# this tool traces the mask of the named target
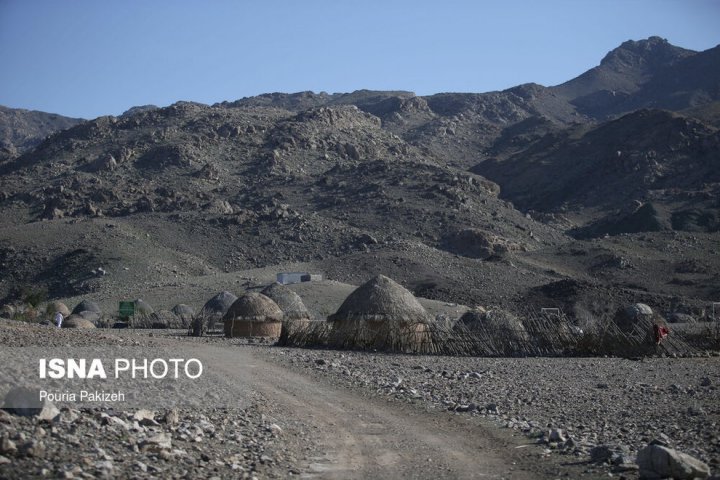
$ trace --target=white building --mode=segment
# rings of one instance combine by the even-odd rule
[[[276,279],[277,282],[284,285],[304,282],[317,281],[322,281],[322,275],[318,274],[311,274],[307,272],[281,272],[277,274]]]

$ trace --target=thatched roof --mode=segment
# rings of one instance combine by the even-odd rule
[[[201,311],[201,315],[206,316],[216,316],[219,318],[225,315],[229,309],[238,298],[238,297],[228,291],[224,291],[219,293],[206,302]]]
[[[173,307],[171,311],[177,316],[184,319],[190,319],[195,316],[194,310],[190,306],[183,304],[178,304]]]
[[[635,303],[619,309],[616,314],[613,320],[620,329],[624,331],[630,331],[636,328],[644,328],[646,322],[655,320],[658,316],[654,314],[653,310],[647,304],[641,303]]]
[[[93,311],[84,311],[77,314],[73,314],[79,316],[91,322],[96,322],[101,319],[101,314],[98,313]]]
[[[62,328],[90,329],[96,328],[95,324],[89,320],[86,319],[81,316],[76,314],[71,314],[62,324]]]
[[[62,314],[64,317],[68,317],[71,313],[69,309],[63,302],[57,301],[53,301],[48,304],[46,308],[46,313],[49,315],[53,315],[58,312]]]
[[[432,323],[432,318],[420,304],[412,293],[391,279],[383,275],[378,275],[361,286],[348,296],[336,313],[328,317],[329,321],[337,322],[348,321],[390,322],[405,324]]]
[[[499,309],[486,310],[482,308],[473,309],[468,311],[460,317],[455,326],[456,329],[466,328],[471,331],[484,333],[495,337],[500,340],[506,340],[525,341],[529,340],[529,335],[521,320],[509,312]]]
[[[230,320],[258,322],[281,322],[283,318],[283,313],[279,306],[272,300],[263,294],[251,292],[244,295],[236,300],[228,310],[223,319],[226,321]]]
[[[155,311],[148,303],[141,299],[134,300],[135,310],[135,315],[150,315]]]
[[[177,329],[183,329],[189,326],[190,317],[183,318],[175,314],[174,312],[166,310],[160,310],[152,313],[149,317],[151,323],[151,327],[162,329],[166,328]]]
[[[300,296],[289,288],[276,282],[263,289],[261,293],[275,302],[283,312],[285,320],[310,320],[310,315]]]
[[[95,312],[101,315],[102,311],[98,304],[92,301],[88,300],[84,300],[74,308],[71,313],[74,314],[78,314],[85,311]]]

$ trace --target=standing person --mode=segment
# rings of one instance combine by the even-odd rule
[[[64,317],[62,313],[58,312],[57,311],[54,318],[57,328],[61,328],[62,323],[64,319]]]

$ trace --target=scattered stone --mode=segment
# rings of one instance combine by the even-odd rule
[[[564,432],[560,429],[554,428],[555,429],[551,429],[548,433],[548,441],[551,442],[558,443],[562,443],[567,441],[567,437],[566,437]]]
[[[591,461],[595,463],[604,463],[609,461],[613,454],[613,451],[606,445],[600,445],[592,448],[589,453]]]
[[[673,478],[678,480],[707,479],[711,473],[708,465],[693,457],[684,453],[659,445],[648,445],[639,452],[637,458],[641,478],[650,479]]]
[[[165,414],[164,421],[167,425],[172,426],[176,425],[179,421],[179,415],[177,410],[175,409],[171,409]]]
[[[18,450],[18,456],[24,456],[38,458],[44,458],[46,449],[45,445],[42,441],[30,440],[22,445]]]
[[[134,413],[132,419],[136,421],[141,425],[159,425],[154,421],[155,416],[155,412],[144,409],[141,409]]]
[[[172,444],[170,435],[165,433],[159,433],[155,435],[140,442],[139,446],[142,452],[149,452],[158,453],[163,450],[169,450],[172,448]]]
[[[9,439],[6,434],[0,441],[0,454],[7,455],[16,455],[17,451],[16,443]]]

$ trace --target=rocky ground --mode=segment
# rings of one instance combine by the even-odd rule
[[[208,354],[208,368],[223,372],[227,362],[261,369],[226,371],[246,392],[234,407],[222,404],[190,408],[98,408],[59,404],[59,416],[52,422],[0,412],[0,478],[83,478],[106,477],[143,478],[284,478],[295,475],[328,478],[363,478],[372,467],[380,478],[407,477],[408,455],[424,456],[441,462],[445,455],[406,439],[420,435],[415,429],[432,419],[454,421],[447,435],[478,436],[491,439],[490,459],[500,450],[526,452],[519,458],[504,455],[486,467],[500,478],[608,477],[637,478],[636,453],[654,439],[707,463],[716,472],[720,464],[720,409],[716,399],[720,378],[719,357],[622,359],[612,358],[463,358],[281,348],[268,343],[218,337],[184,337],[180,331],[146,331],[64,330],[4,321],[0,326],[0,343],[7,349],[26,347],[65,348],[68,354],[84,347],[110,348],[123,343],[157,352],[168,346],[179,352],[198,347]],[[448,457],[438,468],[449,478],[466,478],[475,460]],[[375,448],[411,451],[379,462]],[[378,439],[400,430],[403,437],[384,439],[396,447],[379,446]],[[328,429],[338,429],[338,437],[350,440],[328,442]],[[374,433],[358,435],[357,428],[372,428]],[[380,419],[368,420],[371,411]]]
[[[297,455],[304,455],[301,439],[279,426],[273,403],[259,395],[249,394],[245,407],[224,407],[154,409],[91,407],[85,408],[79,403],[60,407],[57,419],[49,421],[15,415],[0,409],[0,478],[285,478],[299,473]],[[79,348],[117,345],[123,342],[152,351],[168,345],[168,338],[151,337],[147,334],[118,336],[116,332],[59,330],[14,322],[3,322],[0,326],[0,344],[5,348],[31,347],[41,345],[49,350],[62,346],[69,356]]]
[[[370,391],[392,402],[407,402],[435,411],[452,411],[464,416],[490,418],[501,427],[520,431],[544,445],[547,453],[556,452],[571,461],[596,460],[628,475],[638,451],[651,441],[656,439],[707,462],[716,470],[720,467],[720,405],[717,400],[720,383],[720,359],[716,357],[689,359],[649,358],[634,361],[615,358],[465,358],[418,356],[277,348],[261,350],[264,354],[311,375],[329,378],[334,383]]]

